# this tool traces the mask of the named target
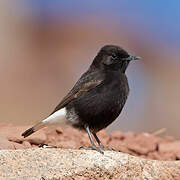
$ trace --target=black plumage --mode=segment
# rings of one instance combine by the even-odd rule
[[[105,45],[99,52],[92,63],[87,72],[84,73],[78,81],[73,88],[63,99],[51,114],[51,115],[63,108],[67,109],[66,110],[66,116],[67,122],[73,126],[82,130],[86,130],[89,136],[92,146],[91,148],[102,152],[103,149],[105,149],[96,135],[97,132],[105,128],[110,124],[118,117],[122,110],[128,97],[129,91],[128,81],[125,72],[131,60],[140,59],[136,56],[131,56],[124,50],[118,46],[110,45]],[[44,127],[42,123],[38,123],[38,124],[24,132],[22,135],[26,137],[42,127]],[[95,146],[95,144],[92,138],[93,134],[100,147]]]

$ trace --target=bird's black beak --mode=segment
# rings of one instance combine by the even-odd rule
[[[130,56],[126,58],[123,58],[123,60],[128,61],[136,60],[140,60],[142,58],[138,56]]]
[[[127,58],[125,59],[130,61],[134,60],[140,60],[142,58],[138,56],[130,56]]]

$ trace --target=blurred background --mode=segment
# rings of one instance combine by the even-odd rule
[[[101,47],[107,44],[113,44],[121,46],[127,50],[130,54],[143,57],[141,61],[132,62],[129,67],[127,73],[130,85],[131,92],[125,107],[121,115],[111,126],[106,129],[110,132],[115,129],[123,131],[148,132],[152,132],[162,128],[167,128],[167,134],[180,138],[179,128],[180,124],[180,40],[179,31],[180,33],[180,13],[179,9],[180,5],[180,1],[176,0],[172,1],[155,0],[147,1],[140,0],[135,2],[129,0],[123,1],[110,0],[98,1],[68,0],[64,1],[36,0],[10,1],[0,1],[0,82],[1,86],[0,95],[0,122],[6,122],[21,125],[28,124],[32,124],[41,120],[51,113],[54,108],[63,97],[71,88],[80,76],[89,66]]]

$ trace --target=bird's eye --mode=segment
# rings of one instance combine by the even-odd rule
[[[108,56],[104,59],[103,64],[108,65],[110,65],[116,62],[117,56],[114,54],[112,54]]]
[[[111,57],[114,59],[116,59],[116,54],[112,54]]]

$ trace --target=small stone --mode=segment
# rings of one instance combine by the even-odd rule
[[[27,141],[23,141],[22,145],[23,144],[26,148],[31,148],[32,147],[30,143]]]
[[[12,143],[13,145],[15,150],[20,149],[25,149],[25,146],[19,143],[13,142]]]
[[[57,127],[56,130],[57,135],[58,134],[62,134],[63,132],[63,131],[62,127]]]

